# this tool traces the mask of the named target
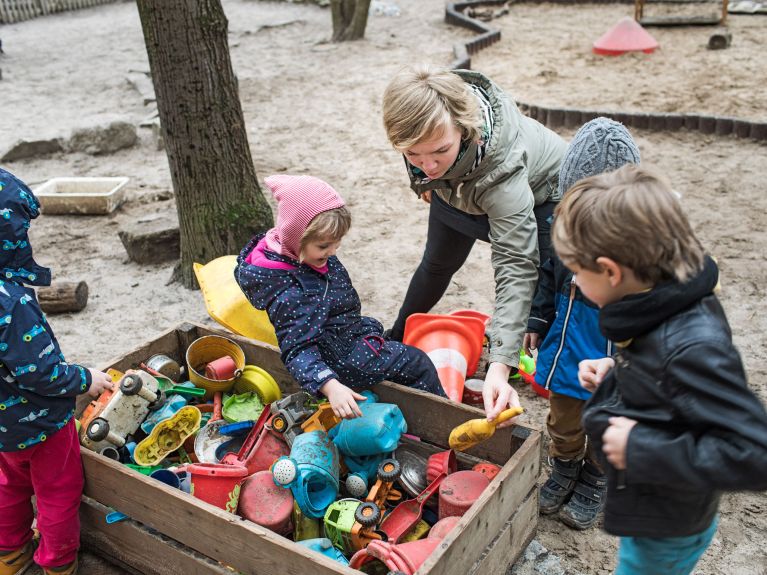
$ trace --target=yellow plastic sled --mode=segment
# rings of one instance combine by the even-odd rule
[[[274,329],[265,311],[259,310],[253,307],[242,292],[234,278],[233,272],[235,268],[237,256],[231,255],[217,258],[206,264],[193,263],[193,268],[202,292],[209,315],[217,322],[236,334],[277,346],[278,344]]]

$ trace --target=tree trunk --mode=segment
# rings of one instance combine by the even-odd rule
[[[362,39],[364,37],[371,0],[331,0],[331,6],[333,29],[332,41],[336,42]]]
[[[180,232],[181,259],[178,278],[185,287],[197,287],[191,263],[205,263],[217,257],[238,252],[255,232],[268,230],[274,223],[271,210],[260,190],[250,152],[236,80],[231,64],[227,36],[228,23],[219,0],[137,0],[156,96],[161,126],[176,198]]]

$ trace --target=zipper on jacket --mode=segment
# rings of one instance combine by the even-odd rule
[[[573,305],[576,291],[575,276],[571,280],[571,281],[568,305],[564,321],[563,322],[563,327],[559,344],[557,351],[555,355],[544,387],[548,390],[556,369],[559,358],[562,352],[565,341],[569,319]]]

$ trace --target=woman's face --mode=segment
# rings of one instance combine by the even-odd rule
[[[437,179],[441,177],[448,171],[455,161],[459,153],[461,141],[461,132],[454,124],[449,123],[443,131],[428,137],[417,144],[404,150],[405,157],[412,165],[424,172],[429,179]]]

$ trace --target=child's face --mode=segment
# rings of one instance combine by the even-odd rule
[[[305,246],[303,250],[303,262],[314,267],[320,268],[327,264],[329,257],[334,256],[341,243],[341,238],[336,239],[327,238],[309,241]]]
[[[606,268],[601,268],[599,272],[584,268],[575,263],[567,263],[566,265],[575,277],[575,283],[584,295],[586,297],[600,307],[621,299],[622,293],[614,287],[610,272]]]
[[[432,135],[413,146],[404,150],[404,154],[410,163],[424,172],[429,179],[437,179],[443,176],[454,163],[459,153],[461,141],[461,131],[452,122],[438,135]]]

